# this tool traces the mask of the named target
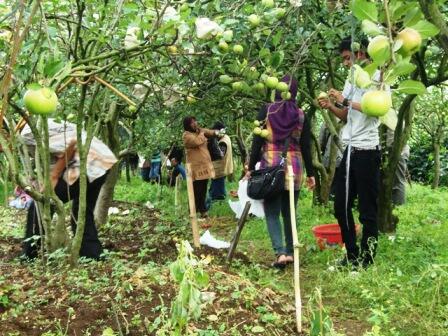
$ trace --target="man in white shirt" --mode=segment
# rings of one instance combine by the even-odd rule
[[[347,122],[342,131],[341,139],[346,148],[338,171],[335,177],[335,200],[334,204],[335,214],[342,232],[342,237],[346,247],[347,255],[340,263],[341,266],[350,265],[366,267],[373,262],[377,244],[378,234],[377,212],[378,208],[377,200],[380,181],[380,165],[381,157],[379,149],[379,134],[378,130],[379,122],[378,118],[368,116],[361,111],[361,98],[368,89],[361,89],[347,80],[342,92],[332,89],[328,92],[331,99],[325,98],[319,99],[319,105],[323,108],[328,109],[340,119]],[[352,68],[352,56],[352,45],[351,38],[346,38],[340,42],[339,49],[344,67]],[[363,226],[360,249],[356,241],[356,234],[352,208],[357,197],[358,199],[359,219]],[[355,62],[359,63],[368,62],[366,50],[367,41],[363,41],[354,55]],[[351,158],[348,166],[347,157]],[[347,174],[348,176],[348,189],[347,186]]]

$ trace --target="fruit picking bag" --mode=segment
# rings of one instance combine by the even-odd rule
[[[285,175],[284,158],[281,163],[281,164],[273,167],[269,167],[252,172],[251,176],[248,182],[247,191],[248,196],[253,199],[257,200],[266,199],[285,189]]]
[[[288,151],[290,134],[285,140],[284,147],[282,154],[282,159],[279,165],[258,170],[252,172],[248,182],[247,193],[249,197],[256,200],[267,199],[279,192],[283,191],[285,188],[285,159]]]

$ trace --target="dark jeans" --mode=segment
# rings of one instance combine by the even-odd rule
[[[223,200],[226,198],[225,177],[221,177],[216,179],[212,179],[209,191],[209,194],[212,201],[217,200]]]
[[[101,188],[105,181],[107,174],[106,174],[90,183],[87,183],[87,191],[85,227],[80,252],[80,256],[95,259],[99,259],[102,252],[102,247],[98,238],[98,234],[94,220],[94,210]],[[62,202],[66,203],[73,199],[71,214],[71,228],[75,234],[79,205],[79,178],[74,184],[70,186],[60,177],[55,188],[55,193]],[[43,233],[40,228],[37,210],[34,201],[28,211],[26,229],[25,240],[33,236],[41,236]],[[36,258],[38,253],[40,242],[40,238],[36,241],[24,241],[23,246],[23,252],[25,256],[31,259]],[[50,213],[54,214],[54,208]]]
[[[149,174],[149,180],[151,181],[160,182],[161,168],[161,162],[151,162],[151,166]]]
[[[201,213],[203,213],[207,212],[206,202],[207,188],[208,180],[206,179],[204,180],[197,180],[193,181],[194,194],[195,200],[196,210]]]
[[[176,180],[177,176],[181,175],[182,179],[185,180],[186,180],[186,174],[185,169],[182,164],[177,164],[177,165],[173,167],[171,173],[168,177],[168,185],[172,187],[174,187],[176,183]]]
[[[142,168],[141,169],[141,176],[143,180],[143,181],[147,182],[151,181],[150,180],[149,176],[151,168],[149,167],[144,167]]]
[[[406,186],[407,160],[405,157],[401,156],[398,162],[397,167],[395,173],[392,192],[392,203],[395,205],[401,205],[405,204],[406,200]]]
[[[346,173],[347,151],[346,150],[336,175],[336,189],[334,207],[336,217],[340,226],[347,253],[347,258],[352,261],[361,256],[366,263],[372,263],[376,251],[378,236],[378,225],[377,218],[378,206],[377,202],[380,179],[380,164],[381,158],[379,150],[355,150],[351,153],[347,209],[346,206]],[[361,245],[361,255],[356,240],[355,225],[352,210],[355,198],[358,198],[359,219],[363,226]]]
[[[278,256],[283,254],[293,256],[293,246],[289,200],[289,191],[285,190],[274,197],[264,200],[264,208],[268,231],[275,254]],[[294,202],[297,206],[299,191],[294,191]],[[280,219],[280,213],[282,214],[283,220],[283,233],[282,230]],[[285,244],[283,241],[283,235],[284,232],[284,238]]]

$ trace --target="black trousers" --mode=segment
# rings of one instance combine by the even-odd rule
[[[107,174],[96,179],[91,183],[87,182],[87,193],[85,227],[80,252],[80,256],[95,259],[99,259],[102,252],[102,247],[98,238],[98,234],[94,219],[94,210],[101,188],[105,181]],[[37,257],[40,244],[40,237],[37,241],[29,239],[34,236],[42,236],[43,232],[39,224],[39,219],[36,207],[33,201],[27,215],[25,239],[23,243],[23,254],[28,258],[33,259]],[[76,232],[78,211],[79,209],[79,178],[74,184],[70,186],[60,177],[54,191],[63,204],[73,200],[71,212],[71,227],[74,234]],[[51,208],[51,214],[54,215],[54,208]]]
[[[360,257],[363,258],[364,262],[371,263],[376,251],[378,236],[378,220],[377,216],[378,208],[378,195],[380,180],[380,166],[381,156],[379,150],[353,150],[351,154],[347,208],[346,205],[346,175],[347,148],[336,174],[335,199],[334,205],[335,215],[339,224],[349,260],[354,260]],[[359,219],[362,225],[361,252],[356,241],[355,225],[352,210],[356,197],[358,200]]]
[[[203,213],[207,212],[206,201],[208,179],[204,179],[206,180],[197,180],[193,181],[193,185],[195,201],[196,209],[198,212]]]

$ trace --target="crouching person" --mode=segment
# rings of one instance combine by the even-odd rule
[[[51,184],[58,198],[64,203],[73,201],[71,211],[71,227],[74,233],[76,232],[80,197],[79,179],[80,175],[80,163],[79,154],[76,147],[76,125],[69,123],[56,123],[53,119],[49,119],[49,144],[51,156],[50,168]],[[116,157],[108,147],[94,136],[87,158],[87,182],[85,227],[79,256],[98,260],[102,252],[102,248],[94,220],[94,210],[101,188],[105,181],[109,170],[117,161]],[[40,224],[39,212],[35,202],[32,202],[28,211],[25,238],[23,245],[23,258],[34,259],[38,256],[40,238],[44,233]],[[34,138],[28,125],[22,132],[25,143],[31,147],[35,146]],[[37,241],[31,238],[38,235]],[[30,153],[35,152],[31,149]]]

